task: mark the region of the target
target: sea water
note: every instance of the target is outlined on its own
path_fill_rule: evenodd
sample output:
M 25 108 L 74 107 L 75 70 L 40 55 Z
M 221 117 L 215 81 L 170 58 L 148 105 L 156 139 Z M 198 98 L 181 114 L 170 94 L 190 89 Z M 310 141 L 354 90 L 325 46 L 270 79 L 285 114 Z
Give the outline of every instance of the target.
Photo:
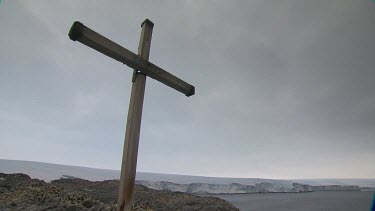
M 221 198 L 231 203 L 241 210 L 246 211 L 287 211 L 317 211 L 321 210 L 328 211 L 367 211 L 371 210 L 374 197 L 374 192 L 358 191 L 334 191 L 330 192 L 319 192 L 297 193 L 273 193 L 249 194 L 216 195 Z

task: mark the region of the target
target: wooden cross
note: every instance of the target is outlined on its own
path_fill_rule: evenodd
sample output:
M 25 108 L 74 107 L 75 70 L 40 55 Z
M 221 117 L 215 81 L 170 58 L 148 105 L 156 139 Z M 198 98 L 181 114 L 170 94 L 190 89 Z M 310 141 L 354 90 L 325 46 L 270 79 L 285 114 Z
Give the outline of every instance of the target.
M 146 77 L 146 75 L 162 83 L 183 93 L 187 96 L 194 95 L 195 91 L 194 87 L 159 67 L 148 61 L 150 49 L 153 26 L 154 25 L 150 20 L 146 19 L 141 25 L 142 29 L 137 55 L 123 47 L 92 30 L 78 21 L 74 22 L 69 32 L 69 36 L 71 40 L 80 42 L 85 45 L 94 49 L 134 69 L 132 83 L 132 87 L 128 113 L 123 153 L 117 209 L 118 211 L 129 210 L 132 208 L 138 150 L 140 131 Z

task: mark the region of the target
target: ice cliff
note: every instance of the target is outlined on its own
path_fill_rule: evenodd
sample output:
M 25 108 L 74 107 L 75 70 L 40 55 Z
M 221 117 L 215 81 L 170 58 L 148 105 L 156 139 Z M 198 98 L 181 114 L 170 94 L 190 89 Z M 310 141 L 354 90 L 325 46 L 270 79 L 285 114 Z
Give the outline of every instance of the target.
M 279 192 L 309 192 L 313 191 L 312 186 L 295 183 L 289 185 L 285 185 L 275 184 L 264 182 L 253 185 L 245 185 L 237 183 L 223 184 L 194 183 L 188 184 L 180 184 L 169 182 L 164 181 L 152 182 L 154 181 L 137 180 L 136 183 L 147 187 L 152 189 L 159 190 L 167 190 L 176 192 L 180 192 L 202 194 L 223 194 L 246 193 L 256 193 Z

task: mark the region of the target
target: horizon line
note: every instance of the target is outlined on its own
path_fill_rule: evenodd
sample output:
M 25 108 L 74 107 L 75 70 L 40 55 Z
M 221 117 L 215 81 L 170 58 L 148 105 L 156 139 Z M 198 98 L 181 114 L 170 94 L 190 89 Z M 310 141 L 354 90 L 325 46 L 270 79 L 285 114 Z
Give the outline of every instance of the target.
M 160 174 L 167 175 L 184 176 L 197 177 L 214 178 L 218 178 L 229 179 L 227 178 L 234 179 L 258 179 L 279 180 L 323 180 L 344 179 L 350 179 L 375 180 L 375 178 L 363 178 L 365 177 L 360 178 L 356 178 L 354 177 L 350 178 L 346 177 L 326 178 L 290 178 L 286 179 L 272 178 L 252 177 L 235 177 L 215 176 L 195 175 L 180 174 L 172 173 L 149 172 L 147 171 L 138 171 L 136 172 L 143 173 Z M 43 161 L 28 160 L 10 159 L 0 158 L 0 160 L 14 161 L 29 162 L 34 162 L 46 164 L 58 165 L 70 167 L 76 167 L 94 169 L 110 171 L 119 171 L 120 173 L 120 169 L 110 169 L 86 166 L 72 165 L 57 163 L 50 163 Z

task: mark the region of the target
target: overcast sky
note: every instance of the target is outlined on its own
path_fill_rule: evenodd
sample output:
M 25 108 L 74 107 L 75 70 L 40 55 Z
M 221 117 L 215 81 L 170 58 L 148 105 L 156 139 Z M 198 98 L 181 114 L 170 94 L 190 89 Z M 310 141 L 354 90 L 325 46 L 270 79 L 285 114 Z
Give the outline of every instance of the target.
M 4 0 L 0 7 L 0 158 L 37 161 L 111 169 L 120 169 L 125 125 L 130 94 L 132 70 L 126 66 L 68 38 L 68 31 L 75 19 L 134 52 L 137 51 L 142 22 L 146 17 L 155 23 L 149 60 L 197 87 L 195 96 L 188 97 L 152 79 L 147 79 L 139 150 L 138 171 L 211 176 L 281 178 L 322 178 L 375 177 L 375 6 L 372 0 L 320 0 L 182 1 L 80 1 L 71 0 L 57 1 L 24 1 Z

